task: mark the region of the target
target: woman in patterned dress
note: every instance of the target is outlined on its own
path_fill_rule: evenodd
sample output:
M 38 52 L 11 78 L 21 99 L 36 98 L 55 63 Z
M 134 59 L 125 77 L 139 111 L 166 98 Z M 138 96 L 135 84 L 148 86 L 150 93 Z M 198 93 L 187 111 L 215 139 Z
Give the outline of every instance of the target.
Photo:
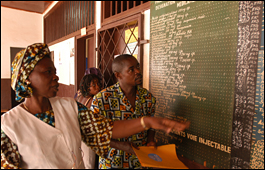
M 75 100 L 88 108 L 90 108 L 93 97 L 95 95 L 101 90 L 101 82 L 100 84 L 101 79 L 96 74 L 90 73 L 91 70 L 95 69 L 97 69 L 92 67 L 92 68 L 87 69 L 84 76 L 82 78 L 80 82 L 79 89 L 75 96 Z M 82 142 L 81 147 L 83 151 L 84 155 L 83 159 L 84 163 L 86 169 L 97 169 L 98 159 L 98 158 L 93 150 L 87 146 L 84 142 Z M 88 74 L 86 74 L 88 70 L 89 72 Z
M 139 119 L 120 121 L 112 121 L 98 114 L 95 114 L 82 104 L 71 98 L 56 97 L 58 90 L 59 83 L 58 82 L 59 78 L 56 74 L 56 69 L 50 57 L 50 52 L 48 46 L 42 43 L 35 43 L 20 51 L 16 56 L 12 64 L 12 68 L 11 87 L 16 91 L 16 100 L 20 101 L 25 98 L 24 102 L 10 110 L 1 116 L 1 168 L 29 168 L 33 169 L 42 168 L 44 169 L 49 168 L 84 168 L 82 157 L 81 141 L 83 141 L 95 151 L 99 156 L 105 156 L 111 139 L 123 138 L 142 131 L 147 128 L 160 129 L 168 133 L 172 130 L 182 131 L 189 126 L 189 123 L 180 123 L 169 119 L 163 118 L 147 117 Z

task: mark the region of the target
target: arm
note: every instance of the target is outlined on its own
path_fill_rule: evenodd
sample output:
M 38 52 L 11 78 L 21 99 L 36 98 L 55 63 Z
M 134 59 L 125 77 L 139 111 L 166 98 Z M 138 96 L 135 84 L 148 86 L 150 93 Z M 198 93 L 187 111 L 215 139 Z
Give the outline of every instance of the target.
M 140 119 L 142 118 L 137 118 L 139 119 L 125 120 L 115 121 L 113 125 L 112 137 L 113 139 L 122 138 L 135 134 L 144 130 L 144 128 L 141 124 Z M 189 127 L 189 124 L 191 123 L 187 122 L 183 123 L 172 120 L 166 118 L 150 117 L 146 117 L 144 118 L 143 119 L 146 126 L 146 127 L 165 131 L 166 133 L 170 133 L 171 130 L 182 131 Z
M 113 122 L 109 119 L 107 119 L 99 114 L 99 109 L 95 107 L 93 109 L 93 104 L 91 106 L 91 111 L 81 104 L 79 102 L 78 104 L 80 108 L 79 111 L 79 123 L 80 121 L 81 134 L 86 135 L 89 140 L 83 141 L 89 146 L 99 155 L 103 157 L 107 155 L 107 149 L 110 145 L 110 138 L 114 139 L 127 137 L 142 131 L 145 129 L 141 124 L 140 120 L 141 118 L 129 120 L 122 120 Z M 156 129 L 163 130 L 168 133 L 172 130 L 182 131 L 189 126 L 189 122 L 184 123 L 180 123 L 176 121 L 170 120 L 166 118 L 150 117 L 145 117 L 144 120 L 146 127 Z M 102 140 L 104 145 L 102 145 L 98 139 Z M 94 96 L 93 102 L 97 102 Z M 99 144 L 103 146 L 99 147 Z
M 19 154 L 17 146 L 12 142 L 8 136 L 1 130 L 1 169 L 18 169 L 19 167 L 20 158 L 20 154 Z
M 141 117 L 137 119 L 127 120 L 115 121 L 113 126 L 112 137 L 113 139 L 126 137 L 135 134 L 144 130 L 144 128 L 141 124 Z M 182 123 L 165 118 L 151 117 L 147 117 L 143 118 L 145 124 L 147 128 L 151 128 L 166 131 L 164 132 L 168 133 L 172 130 L 181 131 L 189 127 L 190 122 L 188 122 Z M 154 115 L 155 110 L 155 106 L 156 100 L 152 95 L 151 100 L 152 103 L 149 112 L 153 113 Z
M 78 107 L 78 119 L 79 121 L 81 134 L 83 142 L 85 142 L 87 146 L 91 147 L 91 149 L 93 149 L 96 154 L 102 157 L 107 157 L 108 153 L 108 149 L 110 145 L 110 142 L 112 135 L 113 122 L 109 119 L 107 119 L 99 114 L 95 114 L 91 111 L 87 109 L 87 107 L 82 104 L 78 102 L 77 101 Z

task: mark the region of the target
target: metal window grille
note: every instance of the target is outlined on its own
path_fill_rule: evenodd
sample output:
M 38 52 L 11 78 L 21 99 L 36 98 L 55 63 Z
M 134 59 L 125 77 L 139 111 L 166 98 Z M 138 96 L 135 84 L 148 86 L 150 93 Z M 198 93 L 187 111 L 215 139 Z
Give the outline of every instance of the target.
M 138 25 L 138 21 L 136 19 L 135 21 L 127 23 L 107 29 L 100 31 L 99 31 L 98 35 L 99 39 L 99 43 L 97 53 L 98 51 L 98 67 L 103 75 L 103 87 L 105 88 L 117 82 L 117 81 L 113 72 L 112 71 L 112 62 L 114 59 L 114 55 L 126 54 L 124 53 L 133 55 L 136 51 L 139 44 L 138 38 L 139 37 L 135 35 L 135 32 L 134 32 Z M 135 46 L 129 48 L 128 44 L 133 37 L 136 41 Z M 128 39 L 126 42 L 125 33 L 126 30 L 130 30 L 130 34 Z

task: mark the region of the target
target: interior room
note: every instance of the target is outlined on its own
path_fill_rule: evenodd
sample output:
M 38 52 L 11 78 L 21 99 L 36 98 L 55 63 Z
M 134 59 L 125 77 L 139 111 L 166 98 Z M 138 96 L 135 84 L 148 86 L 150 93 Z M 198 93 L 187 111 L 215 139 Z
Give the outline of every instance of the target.
M 159 152 L 164 153 L 165 157 L 160 156 L 161 160 L 151 156 L 142 156 L 134 147 L 133 151 L 136 155 L 129 154 L 117 157 L 113 156 L 112 162 L 101 163 L 97 155 L 93 160 L 93 169 L 106 169 L 108 163 L 115 170 L 114 162 L 120 160 L 139 159 L 139 167 L 151 167 L 155 169 L 235 169 L 264 169 L 264 1 L 258 1 L 1 1 L 1 118 L 11 110 L 22 105 L 28 97 L 20 101 L 16 100 L 17 93 L 12 88 L 13 67 L 12 63 L 19 53 L 30 45 L 36 43 L 46 43 L 50 51 L 49 55 L 56 70 L 59 85 L 56 96 L 64 98 L 74 98 L 80 91 L 80 84 L 90 68 L 96 68 L 102 77 L 100 80 L 101 90 L 114 85 L 122 85 L 122 81 L 113 70 L 113 61 L 124 54 L 129 54 L 139 64 L 138 69 L 142 78 L 140 88 L 145 90 L 154 97 L 154 106 L 151 117 L 167 118 L 182 123 L 190 122 L 189 128 L 182 131 L 173 131 L 169 133 L 151 128 L 154 133 L 154 140 Z M 119 111 L 114 109 L 111 116 L 113 120 L 126 120 L 127 113 L 122 113 L 121 118 L 114 118 Z M 138 125 L 145 125 L 143 115 L 134 117 L 129 113 L 130 119 L 142 118 Z M 133 142 L 140 135 L 136 135 L 123 141 Z M 1 168 L 13 167 L 4 163 L 1 156 Z M 147 145 L 146 139 L 142 139 L 140 146 L 152 147 Z M 16 167 L 33 168 L 22 163 L 18 165 L 14 163 Z M 122 168 L 132 168 L 130 163 L 123 163 Z M 173 158 L 169 159 L 170 151 L 169 147 L 173 147 Z M 89 100 L 93 105 L 96 96 L 101 96 L 97 94 Z M 1 142 L 2 138 L 2 119 L 1 121 Z M 105 105 L 98 106 L 104 108 L 110 107 Z M 1 143 L 1 155 L 4 151 Z M 148 100 L 141 97 L 142 102 Z

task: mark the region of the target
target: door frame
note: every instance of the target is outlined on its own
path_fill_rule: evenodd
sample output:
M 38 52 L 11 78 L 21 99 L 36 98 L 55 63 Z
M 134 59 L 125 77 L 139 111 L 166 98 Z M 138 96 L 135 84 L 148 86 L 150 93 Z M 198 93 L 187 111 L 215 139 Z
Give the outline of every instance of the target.
M 75 60 L 74 58 L 75 64 L 75 90 L 76 92 L 79 88 L 79 85 L 81 80 L 84 75 L 86 68 L 86 39 L 92 37 L 94 37 L 94 44 L 96 44 L 96 37 L 95 39 L 96 32 L 94 28 L 90 30 L 88 31 L 86 31 L 86 35 L 81 36 L 81 34 L 76 36 L 75 37 Z M 95 50 L 96 46 L 90 48 L 93 50 L 93 54 L 92 56 L 88 56 L 94 61 L 93 63 L 93 67 L 96 67 L 96 55 Z

